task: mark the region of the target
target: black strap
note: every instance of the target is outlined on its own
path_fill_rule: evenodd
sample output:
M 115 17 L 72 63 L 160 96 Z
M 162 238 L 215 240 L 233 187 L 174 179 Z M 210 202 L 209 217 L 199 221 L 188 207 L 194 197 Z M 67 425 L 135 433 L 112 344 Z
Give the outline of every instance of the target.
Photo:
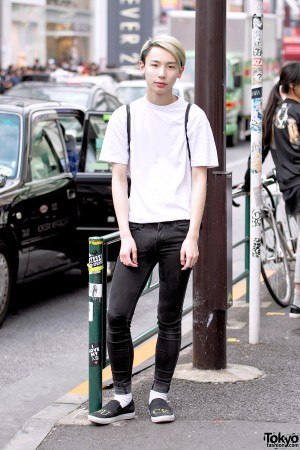
M 130 150 L 131 132 L 131 121 L 130 108 L 130 104 L 126 104 L 127 116 L 127 129 L 128 147 L 128 152 L 130 155 Z
M 130 104 L 126 104 L 127 116 L 127 132 L 128 148 L 128 152 L 130 155 L 130 151 L 131 131 L 131 121 L 130 108 Z M 191 103 L 188 103 L 185 114 L 185 132 L 187 145 L 188 153 L 190 161 L 191 161 L 191 154 L 190 149 L 188 136 L 187 131 L 187 126 L 189 114 L 189 111 L 192 105 Z
M 187 131 L 187 125 L 188 121 L 189 111 L 191 107 L 191 103 L 188 103 L 185 114 L 185 132 L 187 144 L 187 146 L 190 162 L 191 160 L 191 154 L 190 149 L 188 136 Z

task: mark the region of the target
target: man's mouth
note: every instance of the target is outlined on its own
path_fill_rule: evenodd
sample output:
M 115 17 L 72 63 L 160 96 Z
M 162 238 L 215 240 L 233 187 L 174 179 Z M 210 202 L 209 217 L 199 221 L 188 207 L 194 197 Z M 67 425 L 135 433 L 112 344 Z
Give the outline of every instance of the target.
M 167 85 L 165 83 L 161 82 L 155 82 L 155 85 L 158 87 L 164 87 Z

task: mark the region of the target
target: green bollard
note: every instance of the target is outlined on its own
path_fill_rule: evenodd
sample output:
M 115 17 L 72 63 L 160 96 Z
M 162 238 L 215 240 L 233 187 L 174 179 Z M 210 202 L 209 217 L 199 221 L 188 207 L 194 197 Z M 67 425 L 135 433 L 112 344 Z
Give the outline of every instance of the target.
M 99 237 L 89 237 L 89 261 L 88 265 L 89 279 L 89 412 L 90 414 L 102 408 L 102 350 L 101 333 L 102 311 L 102 306 L 103 252 L 103 240 Z

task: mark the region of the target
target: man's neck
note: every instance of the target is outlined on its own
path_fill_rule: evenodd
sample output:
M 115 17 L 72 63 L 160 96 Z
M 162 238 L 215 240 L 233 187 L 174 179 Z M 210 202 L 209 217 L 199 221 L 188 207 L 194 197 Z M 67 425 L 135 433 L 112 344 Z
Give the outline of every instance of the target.
M 178 99 L 178 97 L 171 93 L 171 95 L 156 95 L 152 92 L 147 92 L 147 93 L 146 97 L 149 102 L 159 106 L 165 106 L 173 103 L 177 101 Z

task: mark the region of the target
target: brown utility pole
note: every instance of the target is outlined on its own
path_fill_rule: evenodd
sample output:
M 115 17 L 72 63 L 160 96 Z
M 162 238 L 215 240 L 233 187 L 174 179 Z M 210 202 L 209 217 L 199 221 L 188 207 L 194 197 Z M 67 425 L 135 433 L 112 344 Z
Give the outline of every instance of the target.
M 227 308 L 231 306 L 232 298 L 232 224 L 231 220 L 232 192 L 231 173 L 226 173 L 226 150 L 225 117 L 226 87 L 225 81 L 226 69 L 226 0 L 196 0 L 195 62 L 196 67 L 195 76 L 195 103 L 201 107 L 207 115 L 211 125 L 215 140 L 218 153 L 219 163 L 218 169 L 208 169 L 208 187 L 207 198 L 203 222 L 203 228 L 200 233 L 199 246 L 199 259 L 193 271 L 193 366 L 198 369 L 209 370 L 218 370 L 226 368 L 226 326 Z

